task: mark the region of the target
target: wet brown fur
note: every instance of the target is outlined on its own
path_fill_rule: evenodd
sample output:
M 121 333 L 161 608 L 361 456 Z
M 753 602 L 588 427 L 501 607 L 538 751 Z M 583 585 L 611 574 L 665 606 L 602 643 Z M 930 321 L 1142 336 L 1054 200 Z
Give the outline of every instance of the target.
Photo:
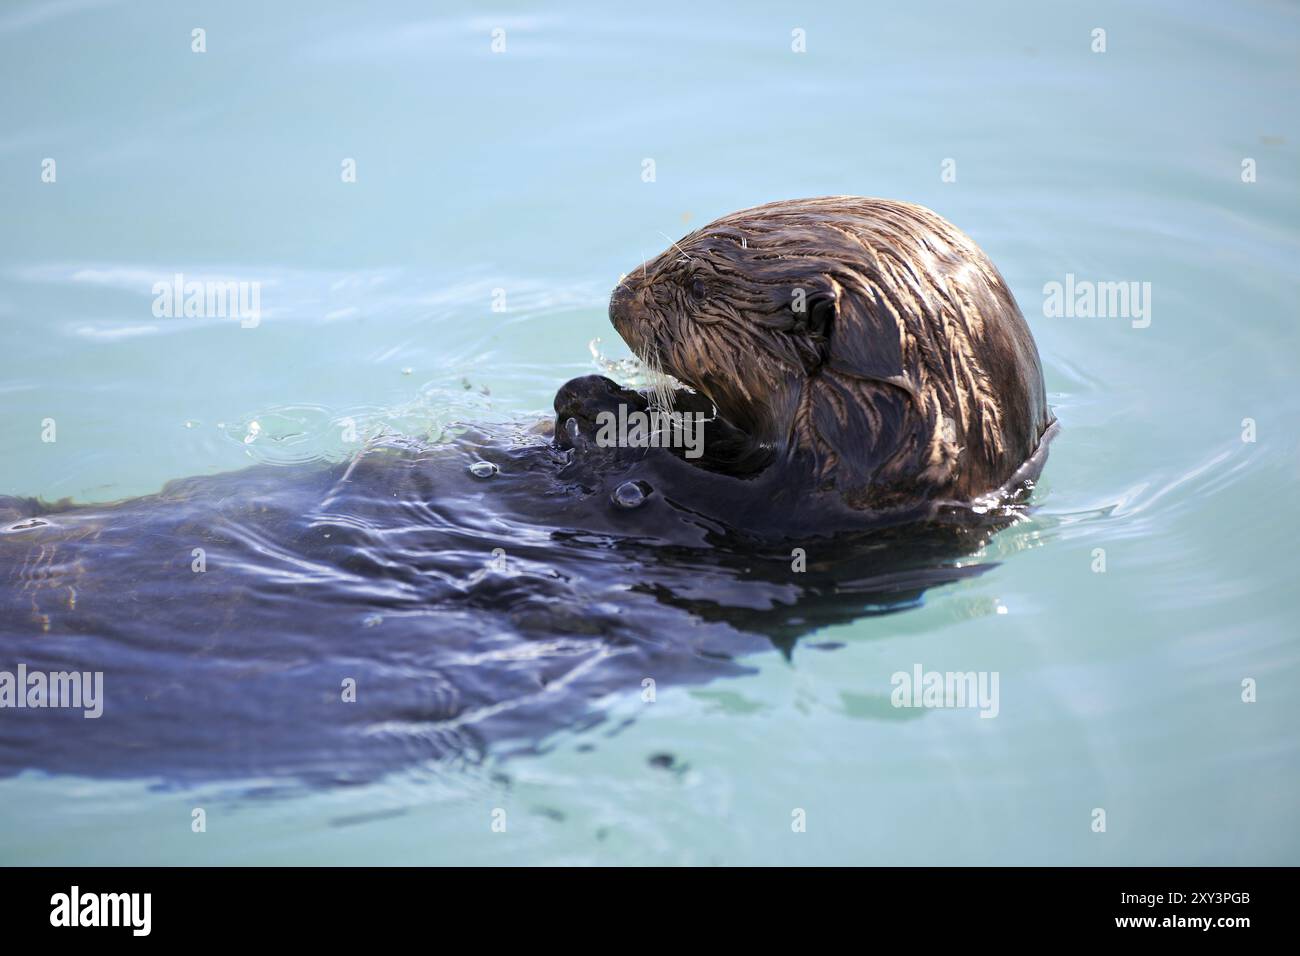
M 611 297 L 610 319 L 638 356 L 706 395 L 722 415 L 781 461 L 806 463 L 820 488 L 838 491 L 855 509 L 886 508 L 923 500 L 970 500 L 1000 487 L 1033 454 L 1051 423 L 1038 353 L 1027 325 L 1005 281 L 979 248 L 953 225 L 924 207 L 898 201 L 842 196 L 771 203 L 730 214 L 692 233 L 625 277 Z

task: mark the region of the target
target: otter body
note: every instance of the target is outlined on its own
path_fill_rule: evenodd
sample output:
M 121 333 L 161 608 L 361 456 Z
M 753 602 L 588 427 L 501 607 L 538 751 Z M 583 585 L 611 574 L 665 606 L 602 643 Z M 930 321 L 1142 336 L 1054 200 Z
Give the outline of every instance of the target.
M 584 443 L 563 449 L 522 427 L 466 433 L 441 444 L 373 447 L 351 462 L 256 468 L 171 482 L 158 494 L 111 504 L 71 506 L 0 497 L 0 674 L 102 674 L 102 715 L 14 702 L 15 687 L 0 688 L 0 778 L 26 770 L 187 783 L 220 780 L 323 786 L 355 783 L 429 764 L 459 766 L 538 745 L 552 733 L 597 725 L 612 699 L 634 713 L 649 678 L 662 689 L 747 673 L 746 656 L 775 646 L 787 652 L 800 637 L 817 628 L 916 604 L 927 588 L 981 573 L 987 565 L 958 561 L 983 545 L 994 528 L 936 524 L 834 534 L 830 513 L 813 529 L 793 526 L 797 494 L 764 481 L 747 487 L 774 497 L 760 507 L 735 498 L 735 477 L 701 471 L 666 449 L 606 449 Z M 806 567 L 794 573 L 790 544 L 730 527 L 727 520 L 754 527 L 777 521 L 806 554 Z M 631 481 L 646 490 L 640 503 L 616 503 L 613 493 Z M 604 381 L 578 380 L 563 393 L 570 402 Z M 485 479 L 474 472 L 487 462 L 497 470 Z
M 376 445 L 344 464 L 267 467 L 170 483 L 160 494 L 102 506 L 70 506 L 0 496 L 0 673 L 103 673 L 102 717 L 37 706 L 0 715 L 0 776 L 32 768 L 65 773 L 186 780 L 224 778 L 351 783 L 428 761 L 475 760 L 506 746 L 533 747 L 554 731 L 597 723 L 610 696 L 638 700 L 647 678 L 662 684 L 700 682 L 746 670 L 741 656 L 775 645 L 785 651 L 812 629 L 915 604 L 929 587 L 979 573 L 984 566 L 963 561 L 1015 516 L 1014 506 L 967 508 L 969 500 L 1002 489 L 1013 499 L 1042 466 L 1050 420 L 1034 343 L 1002 279 L 971 242 L 934 214 L 901 203 L 846 198 L 772 204 L 726 217 L 692 234 L 619 285 L 610 302 L 611 320 L 640 356 L 690 387 L 646 395 L 594 375 L 572 380 L 556 394 L 554 436 L 525 425 L 492 433 L 466 429 L 452 441 Z M 600 440 L 602 419 L 667 403 L 705 419 L 701 454 Z

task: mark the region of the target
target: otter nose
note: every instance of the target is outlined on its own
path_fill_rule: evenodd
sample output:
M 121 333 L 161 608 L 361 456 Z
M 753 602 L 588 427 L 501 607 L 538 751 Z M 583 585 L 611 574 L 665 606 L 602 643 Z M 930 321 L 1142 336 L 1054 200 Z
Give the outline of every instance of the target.
M 609 319 L 614 326 L 621 331 L 629 317 L 629 311 L 634 297 L 628 281 L 625 279 L 620 281 L 611 294 L 608 311 Z
M 639 300 L 638 294 L 631 279 L 625 277 L 613 291 L 610 298 L 608 313 L 611 324 L 626 344 L 634 350 L 638 347 L 638 332 L 643 324 L 643 305 Z

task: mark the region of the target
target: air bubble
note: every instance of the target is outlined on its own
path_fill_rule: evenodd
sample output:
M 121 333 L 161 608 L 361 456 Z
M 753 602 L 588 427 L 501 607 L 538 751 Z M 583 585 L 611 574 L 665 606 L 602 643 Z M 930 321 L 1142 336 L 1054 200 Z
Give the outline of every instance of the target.
M 611 496 L 612 503 L 621 508 L 630 509 L 642 506 L 653 490 L 650 485 L 642 481 L 627 481 L 618 486 Z

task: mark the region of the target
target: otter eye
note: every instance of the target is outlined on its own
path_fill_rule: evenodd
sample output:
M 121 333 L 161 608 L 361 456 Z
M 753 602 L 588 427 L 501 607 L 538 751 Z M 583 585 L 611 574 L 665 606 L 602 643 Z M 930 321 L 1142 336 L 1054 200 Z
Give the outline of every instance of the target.
M 705 285 L 702 279 L 695 278 L 690 285 L 689 289 L 690 297 L 696 301 L 701 301 L 704 299 L 706 290 Z

